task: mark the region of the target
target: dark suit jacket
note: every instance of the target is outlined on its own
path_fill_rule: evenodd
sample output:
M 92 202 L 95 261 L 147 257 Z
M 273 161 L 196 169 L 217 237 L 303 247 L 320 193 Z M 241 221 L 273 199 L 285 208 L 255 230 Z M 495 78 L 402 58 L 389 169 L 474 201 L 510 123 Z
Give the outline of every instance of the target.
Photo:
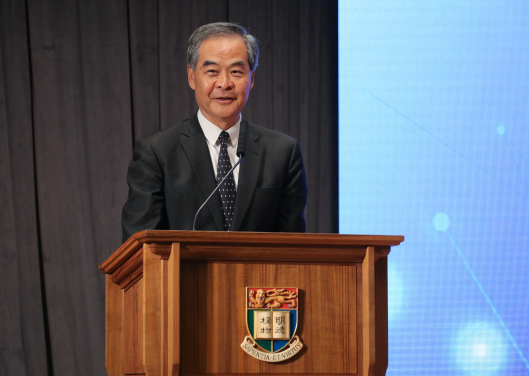
M 206 140 L 196 115 L 169 127 L 151 136 L 137 141 L 127 175 L 129 195 L 122 212 L 123 242 L 138 231 L 149 229 L 191 230 L 196 211 L 215 188 L 216 181 Z M 241 132 L 246 125 L 246 154 L 240 165 L 239 176 L 232 231 L 283 232 L 306 232 L 304 210 L 307 199 L 306 178 L 299 143 L 290 136 L 242 121 Z M 220 198 L 218 192 L 197 217 L 196 230 L 223 231 L 224 220 Z

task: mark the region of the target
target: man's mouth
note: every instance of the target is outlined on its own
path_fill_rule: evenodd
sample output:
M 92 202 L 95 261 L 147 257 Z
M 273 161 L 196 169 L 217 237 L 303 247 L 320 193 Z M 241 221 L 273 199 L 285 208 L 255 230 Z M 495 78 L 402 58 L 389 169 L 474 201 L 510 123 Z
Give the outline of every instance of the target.
M 212 98 L 216 101 L 222 103 L 228 103 L 234 100 L 235 100 L 235 98 L 229 97 L 218 97 L 216 98 Z

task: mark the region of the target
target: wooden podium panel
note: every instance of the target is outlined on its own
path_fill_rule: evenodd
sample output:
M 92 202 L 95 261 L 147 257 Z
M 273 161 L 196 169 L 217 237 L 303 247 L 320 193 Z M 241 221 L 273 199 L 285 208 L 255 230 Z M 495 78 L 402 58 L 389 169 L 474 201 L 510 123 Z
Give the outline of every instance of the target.
M 288 263 L 268 264 L 256 263 L 246 264 L 225 262 L 192 263 L 183 261 L 181 279 L 182 300 L 189 303 L 181 306 L 181 355 L 182 372 L 192 374 L 247 373 L 357 373 L 358 366 L 356 337 L 357 329 L 356 305 L 357 265 L 323 265 L 309 264 L 299 265 Z M 296 334 L 301 338 L 304 346 L 300 355 L 284 363 L 269 363 L 258 360 L 243 352 L 239 347 L 247 333 L 246 323 L 246 286 L 294 286 L 300 289 L 300 301 L 299 314 L 301 318 Z
M 392 245 L 398 245 L 404 237 L 338 235 L 194 232 L 176 231 L 145 231 L 135 235 L 99 267 L 107 276 L 106 366 L 109 375 L 180 375 L 287 374 L 308 375 L 317 374 L 384 375 L 387 367 L 387 255 Z M 299 320 L 296 333 L 305 347 L 292 358 L 280 363 L 269 363 L 253 358 L 239 347 L 247 334 L 246 319 L 246 286 L 299 287 Z

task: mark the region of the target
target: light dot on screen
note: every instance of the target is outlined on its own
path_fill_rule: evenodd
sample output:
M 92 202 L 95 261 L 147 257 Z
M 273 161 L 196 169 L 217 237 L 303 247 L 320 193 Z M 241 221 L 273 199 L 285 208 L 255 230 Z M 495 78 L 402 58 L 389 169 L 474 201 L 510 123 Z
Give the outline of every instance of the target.
M 506 129 L 504 125 L 498 125 L 496 129 L 497 133 L 500 135 L 504 135 L 506 131 Z
M 473 355 L 479 357 L 483 357 L 487 355 L 487 346 L 484 344 L 476 344 L 473 348 Z
M 436 230 L 442 232 L 444 232 L 448 230 L 450 224 L 450 220 L 447 214 L 442 212 L 438 212 L 433 218 L 433 225 Z
M 506 360 L 507 351 L 506 344 L 502 331 L 494 324 L 483 322 L 474 322 L 462 325 L 454 337 L 453 347 L 452 345 L 453 358 L 456 364 L 457 368 L 464 372 L 465 375 L 475 375 L 484 376 L 503 375 L 502 368 Z

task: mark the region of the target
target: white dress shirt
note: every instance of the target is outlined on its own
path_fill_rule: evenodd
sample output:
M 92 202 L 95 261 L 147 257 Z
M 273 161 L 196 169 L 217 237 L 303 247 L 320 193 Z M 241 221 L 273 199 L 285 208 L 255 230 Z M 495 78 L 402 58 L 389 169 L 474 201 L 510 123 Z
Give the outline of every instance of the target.
M 217 168 L 221 142 L 218 138 L 222 130 L 203 116 L 200 109 L 197 114 L 199 123 L 206 138 L 209 151 L 213 167 L 215 179 L 217 175 Z M 238 160 L 236 154 L 242 116 L 240 114 L 238 121 L 226 131 L 230 134 L 230 139 L 227 144 L 227 150 L 233 167 Z M 233 175 L 236 189 L 238 187 L 239 167 L 238 165 L 233 172 Z

